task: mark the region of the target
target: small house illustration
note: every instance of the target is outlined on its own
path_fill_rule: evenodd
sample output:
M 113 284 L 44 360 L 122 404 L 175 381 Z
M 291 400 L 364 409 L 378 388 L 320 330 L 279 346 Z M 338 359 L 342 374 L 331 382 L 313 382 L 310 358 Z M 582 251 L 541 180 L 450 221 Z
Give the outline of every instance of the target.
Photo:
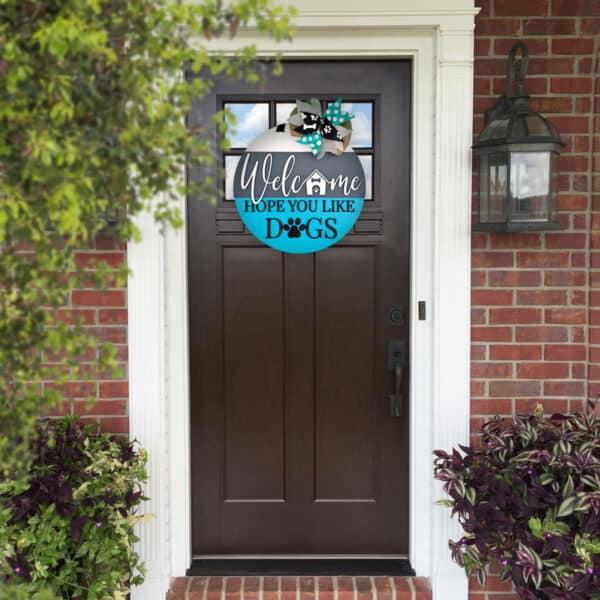
M 306 194 L 311 196 L 314 195 L 326 195 L 326 188 L 328 181 L 322 173 L 316 168 L 308 177 L 306 180 Z

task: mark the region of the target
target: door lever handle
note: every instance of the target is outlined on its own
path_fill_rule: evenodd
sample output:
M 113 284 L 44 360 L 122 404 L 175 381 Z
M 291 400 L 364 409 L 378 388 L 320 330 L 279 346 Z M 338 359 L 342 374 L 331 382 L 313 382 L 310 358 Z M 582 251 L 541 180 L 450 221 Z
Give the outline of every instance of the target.
M 391 340 L 388 344 L 388 355 L 387 359 L 388 367 L 388 371 L 393 372 L 394 393 L 389 395 L 390 407 L 390 414 L 394 417 L 399 417 L 403 416 L 403 398 L 402 394 L 403 378 L 405 355 L 405 345 L 404 340 Z
M 401 392 L 403 376 L 403 367 L 400 362 L 396 362 L 394 366 L 394 394 L 389 395 L 390 403 L 390 412 L 392 417 L 399 417 L 403 416 L 403 397 Z

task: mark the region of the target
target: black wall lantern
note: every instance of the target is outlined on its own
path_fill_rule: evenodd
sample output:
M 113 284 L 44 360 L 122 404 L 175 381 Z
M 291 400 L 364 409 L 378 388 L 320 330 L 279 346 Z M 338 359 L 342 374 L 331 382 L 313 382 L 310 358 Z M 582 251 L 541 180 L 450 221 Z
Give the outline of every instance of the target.
M 560 229 L 556 216 L 558 200 L 558 156 L 564 145 L 552 124 L 540 114 L 532 111 L 524 84 L 528 60 L 528 49 L 520 40 L 512 48 L 509 56 L 506 92 L 485 114 L 485 126 L 473 147 L 474 156 L 478 156 L 478 221 L 472 229 L 479 231 L 532 231 Z M 515 57 L 520 49 L 520 59 Z

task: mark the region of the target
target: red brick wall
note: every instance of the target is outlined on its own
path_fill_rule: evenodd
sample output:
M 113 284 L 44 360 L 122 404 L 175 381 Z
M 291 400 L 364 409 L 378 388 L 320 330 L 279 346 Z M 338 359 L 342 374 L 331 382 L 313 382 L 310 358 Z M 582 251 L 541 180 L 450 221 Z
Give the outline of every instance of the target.
M 600 109 L 600 98 L 593 99 L 592 61 L 595 35 L 600 33 L 600 0 L 478 0 L 481 11 L 476 20 L 474 99 L 474 133 L 480 132 L 483 126 L 483 113 L 504 90 L 507 55 L 514 41 L 521 38 L 528 44 L 530 59 L 526 86 L 532 98 L 532 105 L 556 125 L 566 145 L 560 162 L 561 168 L 559 217 L 563 227 L 562 232 L 495 234 L 474 233 L 472 240 L 472 432 L 476 431 L 482 422 L 495 414 L 508 415 L 529 410 L 540 400 L 548 412 L 580 410 L 585 397 L 595 398 L 600 391 L 600 178 L 600 127 L 594 137 L 594 110 Z M 483 592 L 475 582 L 471 587 L 471 600 L 496 600 L 512 598 L 509 588 L 494 575 Z
M 126 289 L 119 287 L 110 287 L 101 291 L 94 289 L 90 281 L 90 287 L 73 291 L 69 305 L 62 310 L 65 320 L 72 322 L 76 316 L 81 318 L 87 329 L 94 334 L 100 341 L 113 343 L 116 347 L 119 370 L 119 377 L 114 378 L 112 373 L 103 374 L 92 379 L 69 383 L 62 388 L 65 399 L 62 406 L 51 414 L 58 415 L 76 414 L 84 416 L 84 421 L 99 423 L 104 431 L 123 435 L 128 432 L 127 331 L 128 318 Z M 109 235 L 101 235 L 96 240 L 92 249 L 78 253 L 77 261 L 80 266 L 93 269 L 93 261 L 102 261 L 112 267 L 118 267 L 126 263 L 126 246 L 119 244 Z M 92 407 L 87 401 L 90 397 L 98 399 Z M 82 364 L 86 365 L 93 356 L 83 357 Z M 50 381 L 43 385 L 53 385 Z

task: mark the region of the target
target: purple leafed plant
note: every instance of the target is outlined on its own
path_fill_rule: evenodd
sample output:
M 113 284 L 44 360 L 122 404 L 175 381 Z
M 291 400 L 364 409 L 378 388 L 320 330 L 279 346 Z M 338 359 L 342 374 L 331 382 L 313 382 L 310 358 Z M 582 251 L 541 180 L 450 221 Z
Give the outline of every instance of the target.
M 439 502 L 452 508 L 452 516 L 457 515 L 464 530 L 463 538 L 449 542 L 453 560 L 484 584 L 490 563 L 496 562 L 502 567 L 502 580 L 512 580 L 520 597 L 529 600 L 600 600 L 600 420 L 593 414 L 555 415 L 546 420 L 537 410 L 535 415 L 517 416 L 510 422 L 497 418 L 483 426 L 480 449 L 461 446 L 450 453 L 441 450 L 435 451 L 435 477 L 442 482 L 449 499 Z

